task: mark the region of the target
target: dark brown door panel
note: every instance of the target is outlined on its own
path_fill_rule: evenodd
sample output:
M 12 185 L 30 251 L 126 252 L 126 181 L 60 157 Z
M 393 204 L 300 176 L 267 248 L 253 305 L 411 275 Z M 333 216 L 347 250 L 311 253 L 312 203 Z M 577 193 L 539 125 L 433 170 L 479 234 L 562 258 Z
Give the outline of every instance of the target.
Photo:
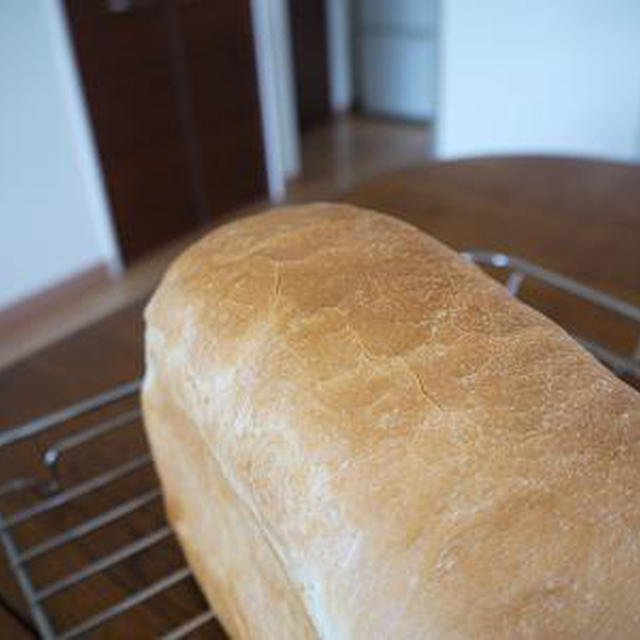
M 266 193 L 264 161 L 249 0 L 65 0 L 70 27 L 120 246 L 127 262 L 216 216 L 220 212 L 252 202 Z
M 329 92 L 328 55 L 327 33 L 325 0 L 289 0 L 289 5 L 296 90 L 296 97 L 299 126 L 303 132 L 327 122 L 331 116 Z
M 185 69 L 191 97 L 194 127 L 204 186 L 204 198 L 210 213 L 215 214 L 259 197 L 265 193 L 266 187 L 260 113 L 249 0 L 235 0 L 231 2 L 216 0 L 173 0 L 178 9 L 180 31 L 184 48 Z

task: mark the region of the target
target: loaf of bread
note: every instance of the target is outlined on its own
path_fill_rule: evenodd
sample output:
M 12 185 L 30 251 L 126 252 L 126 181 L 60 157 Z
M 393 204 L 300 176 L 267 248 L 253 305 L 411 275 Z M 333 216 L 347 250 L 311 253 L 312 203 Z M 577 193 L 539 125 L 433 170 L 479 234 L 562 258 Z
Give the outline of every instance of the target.
M 319 204 L 276 210 L 222 226 L 189 249 L 170 268 L 146 310 L 146 372 L 142 397 L 146 428 L 163 489 L 168 516 L 203 592 L 232 638 L 278 640 L 567 639 L 640 637 L 640 396 L 605 369 L 554 323 L 510 296 L 503 287 L 423 232 L 392 217 L 344 205 Z

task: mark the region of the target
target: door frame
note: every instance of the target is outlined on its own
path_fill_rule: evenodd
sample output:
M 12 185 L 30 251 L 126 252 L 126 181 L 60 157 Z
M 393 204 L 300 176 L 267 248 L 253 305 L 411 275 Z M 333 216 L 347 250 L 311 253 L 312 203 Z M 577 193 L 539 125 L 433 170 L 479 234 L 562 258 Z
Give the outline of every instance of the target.
M 300 149 L 300 137 L 295 105 L 295 83 L 293 71 L 289 14 L 287 0 L 251 0 L 251 7 L 257 71 L 269 196 L 273 202 L 283 201 L 286 196 L 286 181 L 299 173 L 301 168 Z

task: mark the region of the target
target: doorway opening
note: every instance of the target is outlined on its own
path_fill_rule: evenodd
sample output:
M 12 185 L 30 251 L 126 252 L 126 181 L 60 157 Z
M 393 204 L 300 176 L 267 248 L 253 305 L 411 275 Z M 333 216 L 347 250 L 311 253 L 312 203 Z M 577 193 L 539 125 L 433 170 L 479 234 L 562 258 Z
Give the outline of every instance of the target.
M 436 116 L 437 25 L 438 21 L 437 0 L 281 0 L 280 33 L 275 29 L 276 46 L 286 51 L 280 53 L 276 95 L 276 122 L 280 141 L 281 199 L 298 200 L 322 197 L 345 190 L 357 182 L 382 172 L 426 161 L 431 155 L 433 123 Z

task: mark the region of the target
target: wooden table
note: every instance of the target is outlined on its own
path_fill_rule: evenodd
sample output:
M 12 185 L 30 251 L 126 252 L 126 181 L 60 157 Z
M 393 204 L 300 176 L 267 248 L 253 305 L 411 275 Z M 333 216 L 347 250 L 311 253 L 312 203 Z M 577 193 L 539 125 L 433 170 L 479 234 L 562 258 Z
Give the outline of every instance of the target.
M 457 249 L 479 247 L 513 253 L 640 305 L 640 167 L 564 159 L 534 158 L 502 158 L 427 165 L 373 179 L 345 196 L 345 200 L 398 215 L 410 221 Z M 142 374 L 141 345 L 142 301 L 0 373 L 0 428 L 5 428 Z M 78 622 L 86 611 L 95 612 L 125 596 L 139 579 L 153 580 L 181 561 L 178 550 L 169 544 L 155 554 L 143 554 L 130 566 L 115 569 L 63 597 L 54 597 L 48 607 L 57 626 L 63 629 Z M 109 636 L 149 637 L 165 630 L 204 606 L 197 589 L 189 581 L 145 603 L 109 627 Z M 160 522 L 161 512 L 159 503 L 128 520 L 124 532 L 110 529 L 104 542 L 90 536 L 73 545 L 63 559 L 52 553 L 34 571 L 43 582 L 102 554 L 103 545 L 137 537 Z M 26 544 L 33 544 L 62 525 L 73 525 L 103 508 L 102 496 L 90 496 L 63 516 L 53 514 L 21 532 Z M 141 444 L 139 432 L 105 441 L 89 456 L 69 461 L 70 475 L 89 465 L 115 465 Z M 2 479 L 21 472 L 34 461 L 34 447 L 27 442 L 12 453 L 0 452 L 0 474 Z M 13 608 L 26 614 L 27 610 L 5 566 L 0 573 L 0 591 Z M 133 476 L 117 490 L 124 497 L 137 493 L 154 482 L 151 470 Z M 580 322 L 579 306 L 541 295 L 540 301 L 554 312 L 564 311 L 567 318 Z M 0 637 L 31 637 L 0 609 Z M 597 320 L 595 327 L 606 327 L 614 341 L 620 336 L 604 320 Z M 210 625 L 206 637 L 224 637 L 218 627 Z

